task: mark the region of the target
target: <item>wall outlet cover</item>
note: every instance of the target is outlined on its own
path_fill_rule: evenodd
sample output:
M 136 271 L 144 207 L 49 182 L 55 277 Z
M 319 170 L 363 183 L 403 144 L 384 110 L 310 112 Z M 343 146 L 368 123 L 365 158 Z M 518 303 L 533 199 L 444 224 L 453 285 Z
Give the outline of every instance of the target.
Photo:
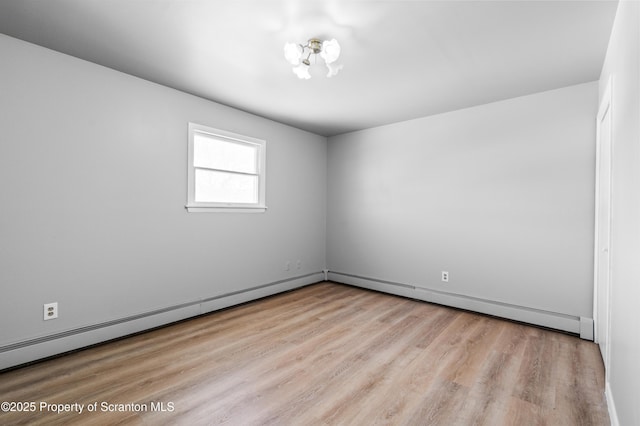
M 58 318 L 58 305 L 57 301 L 52 303 L 48 303 L 43 305 L 43 319 L 46 320 L 50 320 Z

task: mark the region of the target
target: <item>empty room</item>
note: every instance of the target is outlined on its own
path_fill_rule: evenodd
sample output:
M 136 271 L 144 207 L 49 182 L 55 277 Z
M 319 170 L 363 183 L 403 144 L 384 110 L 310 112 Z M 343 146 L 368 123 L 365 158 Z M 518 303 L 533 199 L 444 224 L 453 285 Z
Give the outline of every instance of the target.
M 640 0 L 501 1 L 337 0 L 0 0 L 0 424 L 369 425 L 640 425 L 640 28 Z

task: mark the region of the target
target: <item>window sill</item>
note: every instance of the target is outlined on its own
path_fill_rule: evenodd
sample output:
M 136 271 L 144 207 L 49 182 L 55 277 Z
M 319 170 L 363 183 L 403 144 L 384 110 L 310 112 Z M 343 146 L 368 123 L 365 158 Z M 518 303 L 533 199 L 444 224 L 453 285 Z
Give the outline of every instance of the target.
M 223 206 L 202 206 L 186 205 L 185 208 L 190 213 L 262 213 L 266 212 L 267 208 L 266 206 L 255 206 L 249 207 L 231 206 L 227 207 Z

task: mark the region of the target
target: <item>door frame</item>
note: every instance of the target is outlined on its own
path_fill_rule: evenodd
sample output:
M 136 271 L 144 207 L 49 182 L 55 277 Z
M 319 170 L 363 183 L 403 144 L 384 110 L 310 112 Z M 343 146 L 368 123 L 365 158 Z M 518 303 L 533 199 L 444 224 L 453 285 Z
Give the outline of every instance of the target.
M 610 320 L 611 314 L 611 266 L 613 255 L 611 248 L 611 230 L 612 194 L 611 194 L 613 170 L 613 145 L 612 76 L 610 76 L 607 82 L 598 110 L 596 121 L 596 174 L 595 197 L 595 223 L 594 246 L 594 303 L 593 307 L 594 315 L 594 342 L 599 343 L 601 337 L 598 332 L 600 322 L 604 320 L 606 346 L 604 355 L 605 375 L 607 383 L 609 378 L 611 322 Z M 600 181 L 602 177 L 600 171 L 601 161 L 601 138 L 600 129 L 602 120 L 608 112 L 610 123 L 609 132 L 609 156 L 610 165 L 608 169 L 609 187 L 609 201 L 608 205 L 609 213 L 609 222 L 607 226 L 609 230 L 609 248 L 608 254 L 609 258 L 608 285 L 606 292 L 606 300 L 602 301 L 598 296 L 599 292 L 599 262 L 601 253 L 599 237 L 600 233 L 600 215 L 599 211 L 600 199 Z M 602 303 L 606 304 L 604 305 L 606 318 L 599 318 L 599 307 Z

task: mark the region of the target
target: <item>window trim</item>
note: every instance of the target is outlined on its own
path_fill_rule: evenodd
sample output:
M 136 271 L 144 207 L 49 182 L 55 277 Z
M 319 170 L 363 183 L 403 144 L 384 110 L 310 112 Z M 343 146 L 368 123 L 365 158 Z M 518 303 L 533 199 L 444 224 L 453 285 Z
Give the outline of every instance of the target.
M 187 203 L 185 207 L 188 212 L 233 212 L 258 213 L 265 212 L 267 208 L 265 203 L 266 187 L 265 177 L 266 175 L 266 140 L 259 139 L 226 131 L 195 123 L 190 122 L 188 126 L 188 163 L 187 167 L 188 173 Z M 196 168 L 194 165 L 194 137 L 197 133 L 231 141 L 231 142 L 252 145 L 258 147 L 258 162 L 257 166 L 258 186 L 258 203 L 239 203 L 209 202 L 195 201 L 195 172 Z

